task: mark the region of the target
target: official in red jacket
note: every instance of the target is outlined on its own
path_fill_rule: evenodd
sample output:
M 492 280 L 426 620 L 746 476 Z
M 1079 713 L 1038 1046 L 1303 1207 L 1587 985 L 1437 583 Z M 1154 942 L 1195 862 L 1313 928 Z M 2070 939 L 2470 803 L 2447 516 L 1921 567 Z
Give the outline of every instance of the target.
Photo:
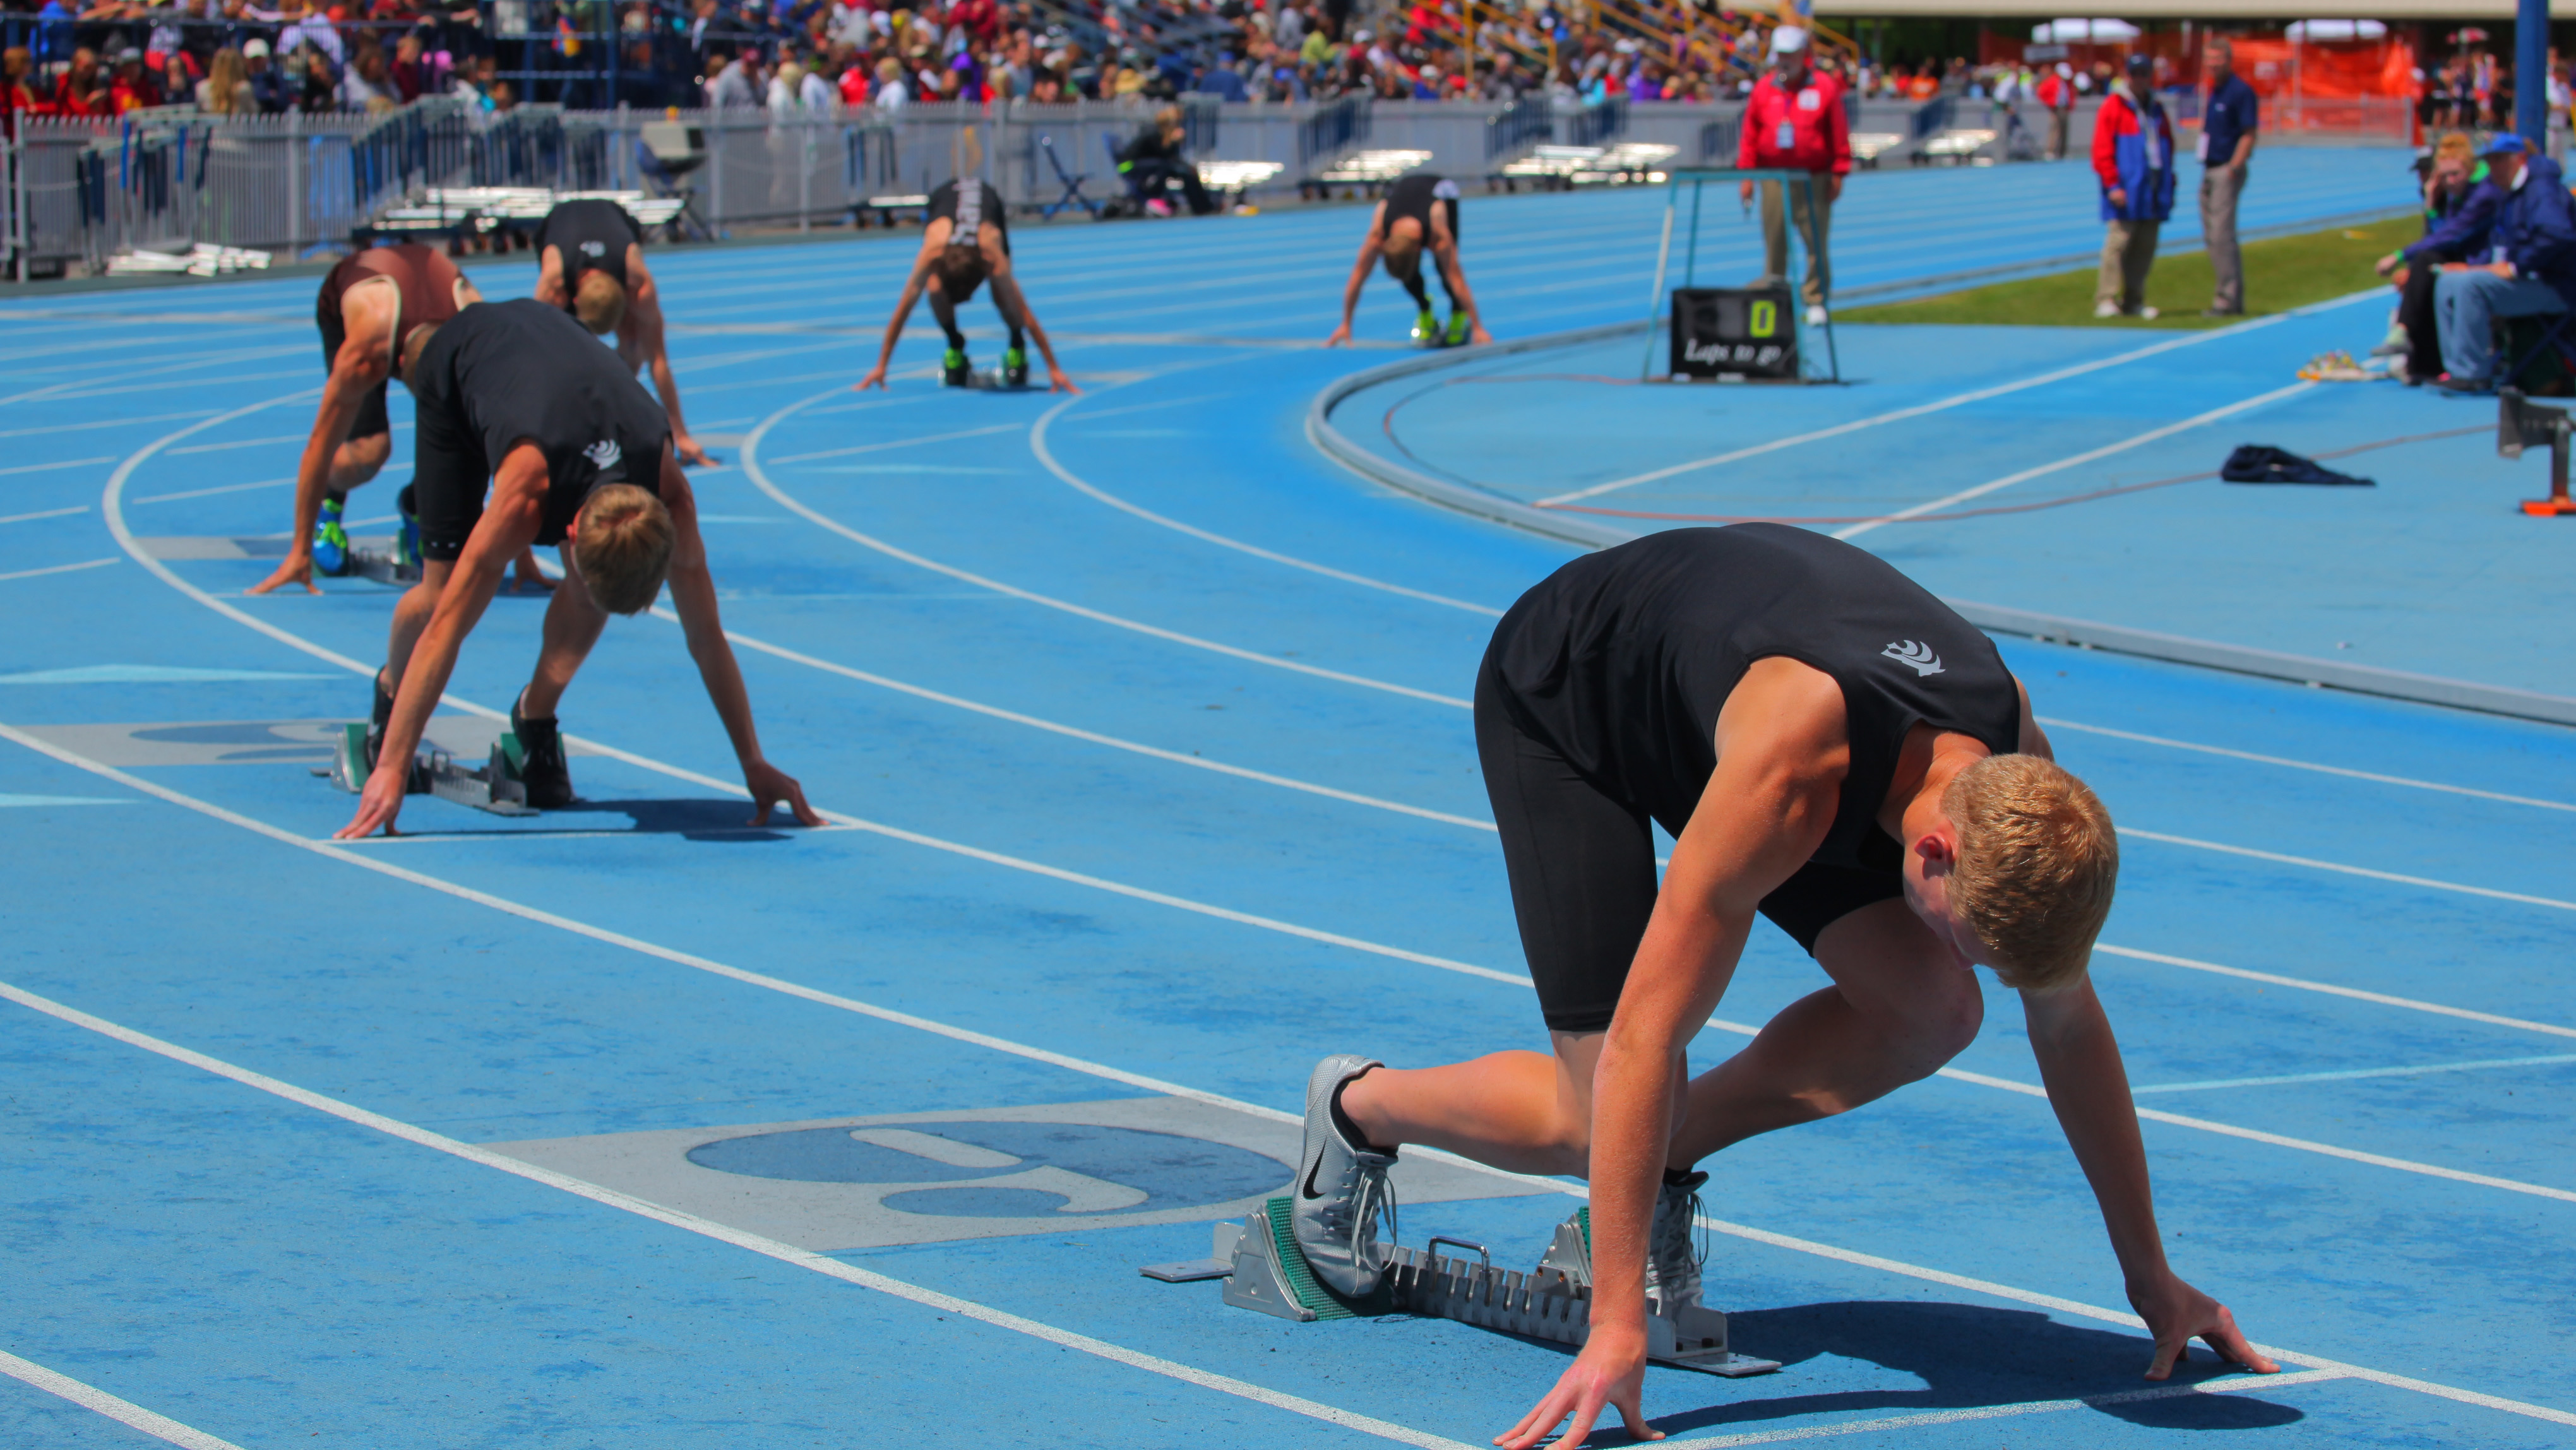
M 2144 302 L 2145 285 L 2154 260 L 2161 223 L 2170 216 L 2175 196 L 2173 134 L 2167 114 L 2154 97 L 2152 58 L 2137 54 L 2129 58 L 2126 85 L 2107 94 L 2096 116 L 2091 160 L 2102 187 L 2101 214 L 2107 228 L 2098 276 L 2095 315 L 2103 319 L 2121 315 L 2155 318 L 2158 310 Z
M 1800 27 L 1782 25 L 1774 31 L 1771 44 L 1772 71 L 1757 83 L 1741 119 L 1738 165 L 1743 169 L 1791 169 L 1813 173 L 1813 183 L 1786 200 L 1780 182 L 1762 182 L 1762 220 L 1765 244 L 1765 274 L 1760 285 L 1776 285 L 1787 276 L 1787 217 L 1792 208 L 1808 258 L 1802 292 L 1808 325 L 1822 325 L 1830 287 L 1830 266 L 1827 248 L 1830 210 L 1853 163 L 1842 86 L 1836 78 L 1815 72 L 1809 64 L 1808 33 Z M 1744 199 L 1753 197 L 1754 183 L 1749 179 L 1740 186 Z

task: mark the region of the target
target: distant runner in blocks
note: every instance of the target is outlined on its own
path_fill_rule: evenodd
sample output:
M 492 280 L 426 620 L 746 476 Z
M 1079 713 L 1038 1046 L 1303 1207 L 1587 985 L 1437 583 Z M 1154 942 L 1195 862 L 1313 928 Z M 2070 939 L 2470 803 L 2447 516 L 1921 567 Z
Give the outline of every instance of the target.
M 561 311 L 536 299 L 473 305 L 442 326 L 412 330 L 405 338 L 401 369 L 418 408 L 415 468 L 424 577 L 396 606 L 386 666 L 376 679 L 369 766 L 357 814 L 337 837 L 355 838 L 393 827 L 413 778 L 415 755 L 469 633 L 495 594 L 507 562 L 533 545 L 561 545 L 566 573 L 548 606 L 537 669 L 510 710 L 528 806 L 551 810 L 575 800 L 555 715 L 559 700 L 613 614 L 634 615 L 651 606 L 667 581 L 691 656 L 736 752 L 757 825 L 780 803 L 803 825 L 822 825 L 797 783 L 763 757 L 741 674 L 723 631 L 690 486 L 669 447 L 669 421 L 619 360 Z
M 669 421 L 675 455 L 684 463 L 703 467 L 712 461 L 687 430 L 675 376 L 667 354 L 664 322 L 657 285 L 645 261 L 641 228 L 623 208 L 611 200 L 592 198 L 561 202 L 548 213 L 536 236 L 541 268 L 534 295 L 541 301 L 565 309 L 597 336 L 615 334 L 617 354 L 629 371 L 648 371 Z
M 1465 277 L 1459 253 L 1459 190 L 1455 182 L 1434 174 L 1416 172 L 1400 178 L 1378 204 L 1345 288 L 1342 321 L 1324 345 L 1332 347 L 1353 341 L 1353 318 L 1371 269 L 1381 264 L 1417 305 L 1417 318 L 1411 334 L 1414 342 L 1431 347 L 1489 343 L 1494 339 L 1481 323 L 1474 297 Z M 1424 253 L 1430 254 L 1450 304 L 1450 317 L 1444 325 L 1436 317 L 1421 274 Z
M 1344 1297 L 1369 1295 L 1389 1261 L 1377 1227 L 1398 1147 L 1423 1144 L 1513 1171 L 1589 1178 L 1594 1286 L 1588 1342 L 1557 1384 L 1498 1444 L 1524 1450 L 1573 1417 L 1563 1444 L 1579 1444 L 1608 1406 L 1650 1439 L 1639 1405 L 1650 1314 L 1698 1301 L 1703 1266 L 1692 1245 L 1706 1157 L 1745 1138 L 1848 1111 L 1934 1072 L 1974 1040 L 1983 1014 L 1978 964 L 2020 992 L 2034 1055 L 2067 1139 L 2097 1198 L 2133 1304 L 2155 1337 L 2148 1379 L 2164 1379 L 2195 1336 L 2233 1362 L 2272 1373 L 2223 1305 L 2179 1278 L 2164 1258 L 2137 1119 L 2117 1044 L 2087 975 L 2088 953 L 2112 902 L 2119 854 L 2110 817 L 2086 785 L 2055 764 L 2025 692 L 1986 637 L 1928 592 L 1858 547 L 1782 525 L 1668 531 L 1575 560 L 1523 596 L 1496 628 L 1475 689 L 1475 729 L 1523 943 L 1554 1052 L 1505 1051 L 1451 1066 L 1399 1071 L 1359 1055 L 1328 1056 L 1310 1076 L 1300 1175 L 1289 1202 L 1294 1241 L 1314 1276 Z M 1807 948 L 1831 983 L 1779 1012 L 1742 1050 L 1694 1080 L 1685 1049 L 1719 1003 L 1759 914 Z M 1659 889 L 1653 822 L 1676 841 Z
M 364 560 L 347 535 L 344 520 L 346 495 L 375 477 L 391 455 L 392 427 L 386 404 L 388 382 L 399 375 L 400 338 L 416 329 L 446 322 L 481 295 L 446 256 L 424 244 L 370 247 L 345 258 L 326 275 L 317 297 L 316 318 L 329 374 L 298 470 L 287 556 L 272 574 L 247 592 L 262 595 L 293 583 L 319 593 L 314 575 L 345 576 L 373 563 L 389 576 L 417 577 L 418 555 L 408 502 L 399 507 L 404 520 L 389 558 Z M 531 554 L 517 561 L 520 588 L 548 588 Z
M 921 247 L 887 328 L 878 361 L 855 389 L 884 388 L 892 356 L 914 305 L 927 293 L 934 316 L 946 337 L 941 382 L 952 387 L 993 386 L 1026 387 L 1029 372 L 1025 341 L 1034 339 L 1045 361 L 1051 391 L 1080 392 L 1062 369 L 1014 274 L 1001 198 L 977 177 L 969 175 L 943 183 L 929 194 L 928 218 Z M 998 378 L 975 373 L 966 350 L 967 339 L 957 324 L 957 308 L 989 280 L 994 304 L 1009 332 Z

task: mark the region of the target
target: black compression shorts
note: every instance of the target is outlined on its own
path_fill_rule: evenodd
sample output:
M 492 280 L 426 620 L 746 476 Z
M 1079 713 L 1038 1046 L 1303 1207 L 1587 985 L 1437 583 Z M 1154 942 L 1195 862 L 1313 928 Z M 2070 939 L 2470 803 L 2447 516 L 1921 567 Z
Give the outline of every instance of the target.
M 1652 828 L 1646 811 L 1615 799 L 1571 767 L 1555 747 L 1519 725 L 1504 698 L 1505 690 L 1488 665 L 1476 682 L 1474 723 L 1479 754 L 1504 853 L 1517 922 L 1546 1025 L 1553 1031 L 1580 1033 L 1606 1031 L 1656 901 L 1658 885 Z M 1900 874 L 1811 862 L 1760 902 L 1760 912 L 1812 954 L 1821 931 L 1845 914 L 1903 894 Z

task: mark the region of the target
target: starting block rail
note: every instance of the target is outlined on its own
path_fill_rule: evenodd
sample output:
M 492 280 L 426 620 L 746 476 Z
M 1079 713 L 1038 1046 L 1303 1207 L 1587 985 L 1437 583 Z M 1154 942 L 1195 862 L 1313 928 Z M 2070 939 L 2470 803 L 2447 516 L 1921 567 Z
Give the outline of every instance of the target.
M 509 818 L 541 814 L 528 804 L 520 770 L 525 757 L 515 735 L 505 732 L 494 744 L 486 764 L 477 770 L 459 766 L 448 752 L 431 748 L 416 756 L 406 788 L 406 795 L 428 795 Z M 370 727 L 364 721 L 344 724 L 335 740 L 334 764 L 316 772 L 350 793 L 362 793 L 371 770 L 368 760 L 367 738 Z
M 1588 1339 L 1592 1298 L 1589 1208 L 1561 1222 L 1537 1267 L 1526 1273 L 1495 1268 L 1485 1245 L 1437 1236 L 1420 1250 L 1392 1245 L 1379 1286 L 1366 1299 L 1346 1299 L 1316 1280 L 1289 1230 L 1290 1199 L 1277 1196 L 1239 1223 L 1216 1224 L 1210 1259 L 1145 1266 L 1141 1273 L 1169 1283 L 1225 1278 L 1223 1302 L 1303 1323 L 1401 1313 L 1443 1318 L 1505 1333 L 1578 1347 Z M 1667 1305 L 1650 1298 L 1648 1357 L 1651 1362 L 1734 1378 L 1777 1371 L 1781 1363 L 1732 1353 L 1724 1314 L 1696 1303 Z M 1472 1251 L 1474 1257 L 1438 1254 L 1441 1245 Z

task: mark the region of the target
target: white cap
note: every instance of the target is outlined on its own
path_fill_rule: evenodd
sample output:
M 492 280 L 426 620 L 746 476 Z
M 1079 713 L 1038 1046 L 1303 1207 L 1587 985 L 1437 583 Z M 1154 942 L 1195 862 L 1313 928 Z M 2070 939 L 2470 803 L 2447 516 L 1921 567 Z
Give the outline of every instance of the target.
M 245 58 L 264 57 L 270 55 L 270 47 L 264 39 L 254 37 L 246 42 L 241 50 Z
M 1770 42 L 1770 53 L 1775 56 L 1787 55 L 1805 50 L 1809 37 L 1805 28 L 1782 24 L 1773 31 Z

